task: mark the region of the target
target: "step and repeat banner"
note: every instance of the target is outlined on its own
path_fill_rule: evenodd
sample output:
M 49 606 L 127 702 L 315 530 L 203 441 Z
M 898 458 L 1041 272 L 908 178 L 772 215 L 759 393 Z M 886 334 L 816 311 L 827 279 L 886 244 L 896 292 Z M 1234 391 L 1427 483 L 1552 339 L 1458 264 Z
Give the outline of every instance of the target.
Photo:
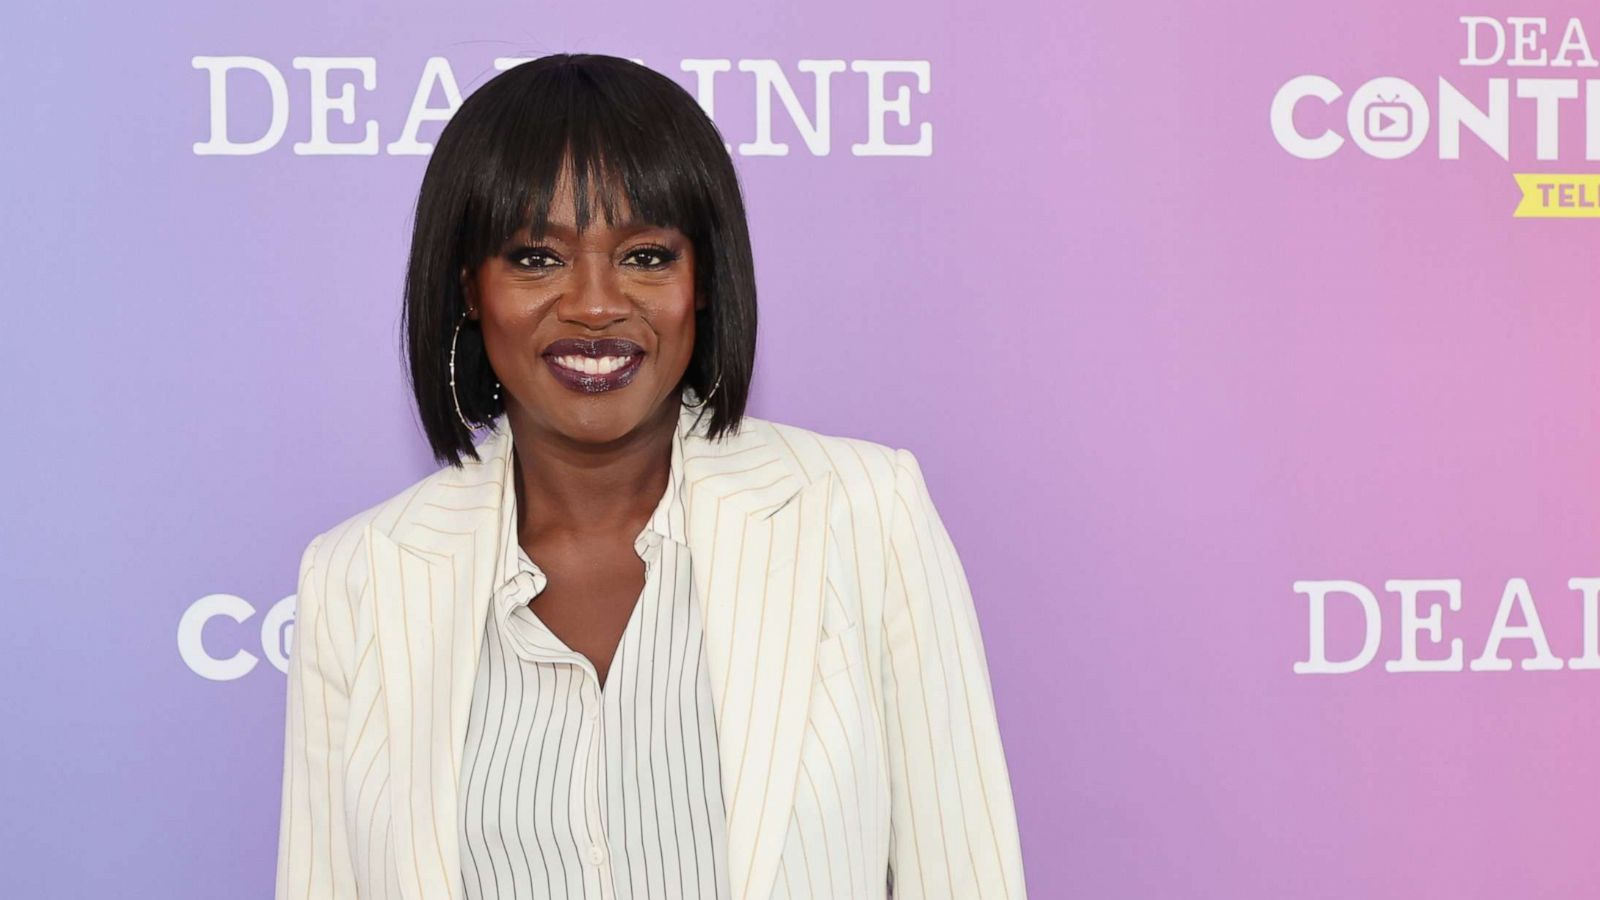
M 642 61 L 693 92 L 721 129 L 745 187 L 759 277 L 761 329 L 753 415 L 915 451 L 969 576 L 990 662 L 1032 896 L 1102 898 L 1593 897 L 1600 888 L 1600 715 L 1600 315 L 1600 16 L 1590 4 L 1147 2 L 862 4 L 656 5 L 67 3 L 4 12 L 11 127 L 4 148 L 6 566 L 4 816 L 0 845 L 10 897 L 271 896 L 297 564 L 310 537 L 433 471 L 401 370 L 400 293 L 415 194 L 438 132 L 464 97 L 505 67 L 552 52 L 603 52 Z

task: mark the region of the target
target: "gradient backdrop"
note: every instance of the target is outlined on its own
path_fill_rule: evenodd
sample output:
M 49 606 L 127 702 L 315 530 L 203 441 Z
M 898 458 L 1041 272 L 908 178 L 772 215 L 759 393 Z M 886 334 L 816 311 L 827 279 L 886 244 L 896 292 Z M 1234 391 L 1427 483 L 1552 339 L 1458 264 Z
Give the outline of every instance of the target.
M 1031 896 L 1105 898 L 1587 897 L 1599 892 L 1600 671 L 1522 668 L 1537 653 L 1527 609 L 1559 662 L 1585 654 L 1584 581 L 1600 576 L 1595 220 L 1515 217 L 1519 175 L 1600 173 L 1586 151 L 1593 58 L 1569 46 L 1565 66 L 1508 64 L 1467 65 L 1467 16 L 1548 18 L 1521 56 L 1555 58 L 1569 16 L 1600 40 L 1593 4 L 1177 2 L 900 3 L 324 4 L 291 3 L 53 4 L 6 11 L 2 45 L 10 112 L 4 159 L 6 489 L 1 848 L 6 897 L 270 897 L 277 835 L 285 680 L 279 668 L 299 553 L 313 534 L 432 472 L 399 365 L 399 299 L 410 217 L 426 156 L 391 152 L 434 56 L 467 94 L 494 74 L 494 59 L 591 50 L 636 58 L 696 89 L 684 60 L 721 59 L 713 108 L 746 187 L 760 279 L 762 329 L 754 415 L 913 449 L 964 561 L 978 606 L 1016 796 Z M 1343 96 L 1298 103 L 1291 122 L 1302 135 L 1351 134 L 1346 103 L 1369 78 L 1403 77 L 1434 114 L 1415 152 L 1387 160 L 1349 140 L 1323 160 L 1295 157 L 1275 135 L 1269 111 L 1281 86 L 1304 74 L 1330 79 Z M 1308 654 L 1312 604 L 1296 581 L 1357 581 L 1375 595 L 1381 639 L 1369 664 L 1346 674 L 1296 674 Z M 1459 611 L 1424 595 L 1442 630 L 1412 634 L 1422 657 L 1483 654 L 1508 584 L 1524 579 L 1498 649 L 1510 671 L 1393 672 L 1404 637 L 1393 579 L 1459 579 Z M 355 117 L 325 112 L 329 141 L 353 142 L 375 121 L 376 155 L 300 155 L 316 114 L 300 57 L 372 57 L 376 81 L 336 70 L 327 92 L 351 91 Z M 230 74 L 224 124 L 198 56 L 259 58 L 284 79 L 283 136 L 246 156 L 200 153 L 218 127 L 243 144 L 267 133 L 273 100 L 260 73 Z M 1506 81 L 1507 157 L 1465 131 L 1458 159 L 1440 151 L 1441 79 L 1480 107 Z M 886 144 L 931 143 L 921 155 L 858 156 L 875 114 L 863 61 L 900 61 L 881 93 L 906 92 L 907 117 L 878 111 Z M 1348 660 L 1362 648 L 1362 605 L 1339 594 L 1327 606 L 1329 657 Z M 1376 147 L 1423 123 L 1405 102 L 1356 119 Z M 766 60 L 794 92 L 792 111 L 743 61 Z M 841 60 L 821 115 L 811 60 Z M 766 128 L 784 156 L 744 151 Z M 1535 149 L 1542 102 L 1555 153 Z M 436 82 L 421 103 L 449 107 Z

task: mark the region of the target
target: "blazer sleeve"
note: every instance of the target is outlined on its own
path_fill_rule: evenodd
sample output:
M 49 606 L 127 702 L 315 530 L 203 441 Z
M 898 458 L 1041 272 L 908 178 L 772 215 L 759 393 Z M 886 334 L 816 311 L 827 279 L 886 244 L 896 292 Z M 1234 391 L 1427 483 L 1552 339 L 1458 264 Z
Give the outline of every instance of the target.
M 885 661 L 883 690 L 891 784 L 890 889 L 897 900 L 908 898 L 1026 898 L 1026 889 L 1013 799 L 974 602 L 959 556 L 934 506 L 918 462 L 908 449 L 894 451 L 896 476 L 890 531 L 884 618 Z
M 348 684 L 327 627 L 323 591 L 325 575 L 315 564 L 321 534 L 303 551 L 298 578 L 294 635 L 288 666 L 284 757 L 275 899 L 280 900 L 333 900 L 356 897 L 356 886 L 344 822 L 343 799 L 343 741 L 348 708 Z

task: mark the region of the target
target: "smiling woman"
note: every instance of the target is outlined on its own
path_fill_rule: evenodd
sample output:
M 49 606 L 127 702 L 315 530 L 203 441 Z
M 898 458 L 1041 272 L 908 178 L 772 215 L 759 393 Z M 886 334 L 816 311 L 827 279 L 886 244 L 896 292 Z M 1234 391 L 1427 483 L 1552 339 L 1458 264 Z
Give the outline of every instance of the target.
M 691 96 L 662 75 L 616 56 L 550 56 L 506 70 L 469 97 L 442 133 L 421 185 L 405 295 L 406 357 L 421 422 L 442 469 L 314 536 L 302 556 L 289 672 L 277 898 L 755 898 L 1025 897 L 1019 835 L 976 611 L 961 563 L 911 451 L 747 416 L 757 325 L 752 255 L 739 185 L 719 132 Z

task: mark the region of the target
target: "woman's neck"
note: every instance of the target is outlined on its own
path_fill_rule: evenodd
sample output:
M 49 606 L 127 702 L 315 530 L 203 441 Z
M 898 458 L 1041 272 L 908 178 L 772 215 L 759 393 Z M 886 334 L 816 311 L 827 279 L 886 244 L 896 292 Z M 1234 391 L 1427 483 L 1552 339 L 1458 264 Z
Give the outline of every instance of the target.
M 512 427 L 519 538 L 525 545 L 553 537 L 631 536 L 644 526 L 669 482 L 672 443 L 677 422 L 675 409 L 673 418 L 661 414 L 622 438 L 603 444 L 577 442 L 540 426 L 509 420 Z

